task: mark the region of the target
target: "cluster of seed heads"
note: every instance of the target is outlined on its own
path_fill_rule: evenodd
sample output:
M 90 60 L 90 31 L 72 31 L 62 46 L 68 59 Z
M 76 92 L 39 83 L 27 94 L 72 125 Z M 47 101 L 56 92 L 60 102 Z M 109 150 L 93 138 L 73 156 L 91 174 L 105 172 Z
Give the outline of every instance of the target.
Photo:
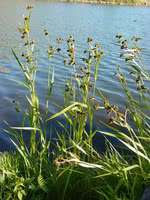
M 137 42 L 136 43 L 134 48 L 129 48 L 127 44 L 127 40 L 122 40 L 120 41 L 121 45 L 121 48 L 123 52 L 120 55 L 120 57 L 124 57 L 125 61 L 129 63 L 127 64 L 134 66 L 137 61 L 135 60 L 138 60 L 138 53 L 141 49 L 138 46 L 138 41 L 142 39 L 141 38 L 133 36 L 131 39 L 131 41 Z M 130 74 L 134 76 L 135 82 L 137 86 L 137 90 L 140 91 L 146 91 L 147 89 L 147 88 L 144 83 L 143 78 L 141 74 L 138 70 L 132 70 L 131 69 Z M 113 75 L 119 75 L 119 80 L 121 83 L 125 83 L 125 78 L 121 72 L 117 72 Z M 120 39 L 124 36 L 120 35 L 115 36 L 119 39 Z M 120 70 L 120 66 L 119 69 L 117 70 Z
M 74 40 L 73 36 L 70 36 L 67 41 L 68 47 L 67 51 L 68 53 L 69 59 L 70 57 L 69 61 L 64 60 L 64 64 L 67 65 L 65 64 L 71 65 L 72 65 L 72 66 L 76 64 L 75 55 L 75 38 Z
M 27 31 L 26 32 L 25 28 L 18 27 L 19 32 L 22 34 L 21 37 L 23 39 L 27 38 L 26 37 Z
M 52 46 L 48 46 L 48 50 L 47 51 L 49 58 L 52 57 L 55 51 L 55 48 Z
M 118 72 L 115 72 L 114 75 L 117 76 L 115 75 L 119 76 L 118 81 L 119 79 L 120 83 L 122 83 L 122 84 L 126 82 L 124 75 L 120 72 L 120 66 L 118 66 Z
M 67 81 L 66 85 L 65 92 L 72 96 L 76 95 L 75 94 L 74 90 L 72 86 L 73 85 L 69 85 L 69 81 Z
M 90 82 L 91 71 L 90 73 L 89 70 L 87 66 L 86 65 L 82 67 L 82 66 L 79 67 L 80 71 L 80 74 L 76 74 L 76 78 L 80 79 L 80 88 L 82 88 L 84 90 L 92 88 L 92 84 Z
M 65 156 L 65 157 L 61 155 L 52 162 L 55 164 L 57 172 L 60 168 L 60 167 L 67 163 L 67 164 L 72 165 L 76 165 L 81 161 L 76 157 L 78 156 L 74 155 L 74 158 L 68 157 Z
M 56 41 L 59 45 L 63 39 L 59 37 L 60 38 L 56 38 Z
M 104 104 L 104 108 L 106 109 L 107 113 L 108 116 L 112 115 L 112 117 L 110 117 L 108 123 L 118 122 L 121 123 L 122 126 L 126 126 L 126 114 L 121 114 L 123 113 L 119 112 L 119 110 L 118 106 L 110 104 L 108 101 L 105 101 Z
M 80 71 L 80 74 L 77 74 L 76 77 L 80 79 L 81 79 L 80 86 L 83 90 L 87 90 L 93 87 L 91 83 L 90 84 L 91 74 L 91 70 L 88 70 L 91 68 L 92 64 L 92 60 L 94 57 L 95 63 L 100 59 L 104 52 L 102 51 L 104 50 L 100 50 L 99 52 L 99 44 L 96 43 L 94 46 L 94 48 L 91 43 L 93 40 L 93 39 L 89 37 L 87 40 L 88 43 L 90 43 L 90 48 L 91 46 L 90 50 L 84 50 L 84 54 L 88 55 L 85 57 L 81 57 L 82 61 L 86 64 L 82 67 L 82 66 L 79 67 Z
M 48 31 L 46 30 L 48 29 L 44 29 L 44 33 L 46 36 L 49 35 Z
M 25 9 L 29 10 L 35 7 L 32 5 L 30 6 L 29 6 Z
M 21 38 L 24 39 L 26 38 L 26 34 L 28 33 L 28 30 L 25 28 L 18 27 L 18 29 L 22 35 Z M 27 24 L 29 19 L 28 17 L 23 17 L 23 19 L 25 22 L 23 23 Z M 27 10 L 29 10 L 33 8 L 33 5 L 29 6 L 28 5 Z M 26 23 L 26 21 L 27 21 L 27 22 Z

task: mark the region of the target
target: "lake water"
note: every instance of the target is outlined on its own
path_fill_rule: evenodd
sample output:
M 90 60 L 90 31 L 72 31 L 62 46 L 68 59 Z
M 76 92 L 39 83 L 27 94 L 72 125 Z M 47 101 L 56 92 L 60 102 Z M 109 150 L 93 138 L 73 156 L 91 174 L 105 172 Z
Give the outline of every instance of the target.
M 103 46 L 104 52 L 98 74 L 97 88 L 101 88 L 102 91 L 112 104 L 118 104 L 123 111 L 125 104 L 128 103 L 125 98 L 123 91 L 116 77 L 113 76 L 117 69 L 117 65 L 121 65 L 121 69 L 127 76 L 128 81 L 131 78 L 128 74 L 128 66 L 119 58 L 120 50 L 115 37 L 118 34 L 122 34 L 128 39 L 135 35 L 144 39 L 140 41 L 140 45 L 143 49 L 143 57 L 149 71 L 150 68 L 150 7 L 130 7 L 95 5 L 88 4 L 72 3 L 41 1 L 32 1 L 6 0 L 4 1 L 0 0 L 0 67 L 8 70 L 6 73 L 0 68 L 0 150 L 3 151 L 9 149 L 10 143 L 8 136 L 2 129 L 7 127 L 4 122 L 5 120 L 13 126 L 18 126 L 18 119 L 12 102 L 14 100 L 25 107 L 28 105 L 25 98 L 26 90 L 10 79 L 23 81 L 23 75 L 10 50 L 10 46 L 14 48 L 19 56 L 23 50 L 23 42 L 17 29 L 19 22 L 22 22 L 22 14 L 26 12 L 26 7 L 33 4 L 34 8 L 32 11 L 31 30 L 32 34 L 31 34 L 35 41 L 40 59 L 39 64 L 39 71 L 37 74 L 38 93 L 40 98 L 40 103 L 41 109 L 44 109 L 47 80 L 47 65 L 46 46 L 47 42 L 43 32 L 45 28 L 49 31 L 51 44 L 55 43 L 56 37 L 60 37 L 64 39 L 64 42 L 71 34 L 76 40 L 76 47 L 78 57 L 80 51 L 88 48 L 87 39 L 88 37 L 92 37 L 95 43 L 99 43 L 102 48 Z M 53 63 L 55 70 L 55 78 L 54 89 L 52 93 L 51 101 L 63 106 L 63 96 L 59 90 L 64 90 L 65 80 L 69 79 L 69 68 L 63 64 L 63 59 L 54 59 Z M 97 119 L 107 120 L 105 113 L 100 111 L 95 113 Z M 49 115 L 56 113 L 59 109 L 51 103 L 49 110 Z M 136 96 L 136 91 L 132 86 L 130 86 L 132 94 Z M 27 143 L 29 140 L 29 135 L 25 136 Z M 22 118 L 21 114 L 20 112 L 18 118 Z M 96 98 L 99 98 L 98 93 Z

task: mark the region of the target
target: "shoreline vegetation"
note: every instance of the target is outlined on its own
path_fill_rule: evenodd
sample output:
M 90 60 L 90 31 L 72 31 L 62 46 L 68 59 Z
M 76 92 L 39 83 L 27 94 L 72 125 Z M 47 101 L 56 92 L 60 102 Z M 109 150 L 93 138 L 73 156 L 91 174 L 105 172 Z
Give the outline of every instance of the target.
M 132 0 L 128 0 L 118 1 L 120 0 L 109 1 L 105 0 L 107 1 L 103 0 L 104 1 L 96 0 L 69 0 L 69 2 L 72 2 L 77 3 L 75 2 L 81 3 L 85 3 L 96 4 L 107 5 L 111 5 L 126 6 L 145 6 L 149 7 L 150 5 L 150 1 L 140 1 Z
M 150 1 L 148 0 L 146 1 L 142 0 L 144 1 L 140 0 L 142 1 L 134 0 L 121 0 L 123 1 L 116 0 L 112 1 L 106 0 L 107 1 L 103 0 L 104 1 L 98 0 L 68 0 L 70 1 L 66 0 L 57 0 L 63 2 L 79 3 L 95 4 L 107 5 L 111 5 L 126 6 L 145 6 L 149 7 L 150 5 Z
M 139 96 L 139 100 L 135 99 L 128 87 L 128 82 L 121 69 L 121 66 L 117 66 L 115 75 L 121 85 L 128 100 L 128 105 L 124 112 L 120 112 L 119 107 L 110 103 L 96 85 L 101 57 L 105 55 L 99 44 L 95 43 L 92 37 L 88 37 L 87 41 L 89 48 L 81 52 L 81 57 L 76 58 L 76 42 L 72 35 L 65 41 L 61 38 L 56 38 L 56 44 L 52 46 L 49 33 L 47 29 L 43 30 L 43 35 L 47 40 L 47 50 L 44 51 L 47 56 L 47 95 L 45 101 L 45 117 L 41 114 L 39 109 L 40 101 L 36 85 L 36 75 L 39 68 L 38 61 L 38 52 L 35 47 L 36 41 L 30 39 L 30 30 L 31 10 L 34 6 L 27 6 L 27 16 L 23 16 L 23 24 L 18 27 L 24 46 L 20 56 L 11 47 L 12 53 L 17 63 L 24 76 L 24 82 L 14 81 L 19 84 L 27 91 L 25 97 L 28 101 L 29 106 L 26 110 L 13 100 L 17 118 L 19 119 L 21 111 L 24 115 L 19 127 L 13 127 L 5 121 L 9 128 L 4 130 L 15 138 L 11 140 L 16 148 L 16 152 L 0 153 L 0 199 L 13 200 L 81 200 L 139 200 L 145 189 L 150 186 L 150 136 L 149 114 L 150 110 L 148 85 L 150 82 L 150 76 L 147 70 L 141 55 L 141 49 L 139 45 L 140 38 L 134 36 L 128 41 L 121 35 L 116 35 L 117 43 L 120 48 L 120 58 L 124 60 L 129 68 L 129 74 L 132 80 L 132 84 L 137 90 Z M 62 57 L 62 62 L 70 73 L 70 77 L 67 81 L 63 92 L 64 98 L 64 107 L 59 107 L 60 111 L 50 117 L 48 112 L 51 101 L 51 94 L 55 86 L 55 76 L 53 65 L 53 58 Z M 109 118 L 108 124 L 99 120 L 99 123 L 104 125 L 110 129 L 110 133 L 99 130 L 93 130 L 93 123 L 95 110 L 101 112 L 102 108 Z M 106 149 L 105 153 L 101 154 L 93 147 L 93 138 L 97 133 L 105 137 Z M 56 118 L 62 130 L 55 130 L 55 126 L 48 129 L 48 121 Z M 109 137 L 114 137 L 121 145 L 119 147 L 120 151 L 110 143 Z M 24 131 L 30 131 L 30 144 L 25 143 L 23 135 Z M 62 124 L 58 119 L 62 114 L 66 120 L 66 124 Z M 67 49 L 65 56 L 61 51 L 67 43 Z M 101 99 L 96 99 L 95 94 L 97 90 Z M 50 152 L 51 145 L 55 146 L 54 152 Z M 56 131 L 57 137 L 53 139 L 53 131 Z M 123 150 L 127 150 L 130 153 L 125 155 Z M 87 122 L 89 126 L 88 131 L 86 128 Z M 122 130 L 126 130 L 127 134 Z
M 55 2 L 62 2 L 75 3 L 79 3 L 94 4 L 108 5 L 123 6 L 136 6 L 149 7 L 150 5 L 150 0 L 50 0 L 48 1 Z M 39 1 L 37 0 L 32 0 L 33 2 L 35 1 Z M 42 0 L 44 1 L 46 0 Z

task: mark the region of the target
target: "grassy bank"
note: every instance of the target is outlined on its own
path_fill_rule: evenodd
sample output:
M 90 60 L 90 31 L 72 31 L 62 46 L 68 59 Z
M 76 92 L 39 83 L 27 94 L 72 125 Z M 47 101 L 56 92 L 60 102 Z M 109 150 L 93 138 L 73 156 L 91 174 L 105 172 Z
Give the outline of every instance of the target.
M 139 95 L 139 101 L 135 100 L 128 88 L 128 83 L 119 65 L 115 74 L 123 88 L 129 103 L 125 111 L 122 113 L 117 105 L 112 105 L 105 97 L 101 91 L 96 85 L 101 57 L 104 56 L 104 51 L 100 48 L 99 44 L 95 44 L 92 38 L 86 38 L 90 48 L 83 51 L 79 61 L 76 56 L 76 41 L 71 35 L 67 41 L 67 55 L 62 55 L 60 45 L 64 40 L 57 37 L 55 46 L 51 46 L 51 42 L 49 36 L 49 32 L 45 29 L 43 33 L 47 40 L 47 48 L 46 53 L 48 57 L 48 62 L 47 96 L 45 100 L 45 115 L 41 114 L 39 107 L 40 100 L 37 94 L 36 81 L 36 74 L 40 66 L 38 64 L 38 53 L 35 49 L 35 42 L 30 39 L 30 26 L 31 10 L 34 6 L 27 6 L 28 13 L 27 17 L 23 16 L 23 25 L 18 28 L 25 47 L 21 59 L 12 48 L 12 52 L 24 76 L 24 82 L 19 82 L 27 92 L 26 97 L 30 107 L 26 110 L 21 110 L 24 114 L 24 118 L 20 127 L 12 127 L 8 123 L 8 128 L 7 132 L 16 138 L 12 141 L 18 151 L 5 153 L 0 155 L 0 199 L 23 200 L 23 199 L 42 200 L 48 199 L 65 200 L 125 200 L 138 200 L 146 187 L 150 185 L 149 167 L 150 163 L 149 130 L 149 92 L 147 88 L 150 78 L 141 55 L 141 50 L 139 47 L 139 42 L 140 38 L 132 37 L 130 42 L 124 39 L 122 35 L 117 35 L 116 37 L 122 51 L 120 57 L 128 63 L 130 76 Z M 52 63 L 53 59 L 59 57 L 63 58 L 62 63 L 70 69 L 70 80 L 67 80 L 64 91 L 64 106 L 63 108 L 58 105 L 60 111 L 50 117 L 48 113 L 52 90 L 54 89 L 55 75 Z M 110 132 L 103 132 L 99 130 L 93 130 L 93 121 L 95 110 L 99 111 L 105 110 L 109 118 L 108 124 L 99 121 L 111 130 Z M 51 154 L 49 150 L 52 144 L 53 139 L 47 140 L 48 134 L 52 135 L 53 129 L 48 130 L 48 122 L 55 118 L 58 120 L 61 130 L 55 130 L 57 134 L 57 138 L 55 138 L 55 150 Z M 93 138 L 97 134 L 106 135 L 106 152 L 102 155 L 97 152 L 93 146 Z M 120 148 L 128 150 L 129 154 L 118 152 L 116 148 L 108 141 L 107 136 L 115 137 L 122 145 Z M 27 130 L 30 131 L 30 146 L 26 144 L 23 139 L 22 132 Z M 59 118 L 60 114 L 64 116 L 66 124 L 60 123 Z M 97 89 L 102 100 L 96 99 L 95 93 Z M 16 110 L 19 115 L 17 104 L 15 104 Z M 23 126 L 27 120 L 28 127 Z M 88 131 L 86 128 L 87 122 L 89 126 Z M 37 141 L 37 135 L 41 136 Z M 125 130 L 126 134 L 121 130 Z

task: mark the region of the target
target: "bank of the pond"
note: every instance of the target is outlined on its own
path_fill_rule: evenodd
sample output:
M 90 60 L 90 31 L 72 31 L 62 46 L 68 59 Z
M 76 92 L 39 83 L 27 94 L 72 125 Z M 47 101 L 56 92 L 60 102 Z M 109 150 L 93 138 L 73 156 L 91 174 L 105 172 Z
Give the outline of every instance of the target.
M 57 0 L 63 2 L 79 3 L 95 4 L 107 5 L 111 5 L 126 6 L 140 6 L 149 7 L 150 5 L 150 0 L 146 0 L 136 1 L 137 0 L 129 1 L 122 1 L 116 0 L 112 1 L 98 0 Z M 50 0 L 53 1 L 58 1 L 56 0 Z

